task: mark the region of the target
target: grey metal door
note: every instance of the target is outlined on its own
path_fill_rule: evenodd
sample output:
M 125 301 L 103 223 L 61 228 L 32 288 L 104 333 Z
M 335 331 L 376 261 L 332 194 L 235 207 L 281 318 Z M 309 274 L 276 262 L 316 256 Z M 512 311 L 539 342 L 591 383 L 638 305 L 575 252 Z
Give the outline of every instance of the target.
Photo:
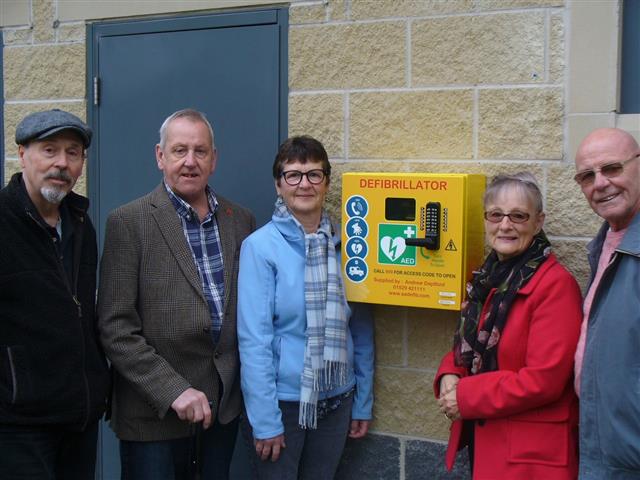
M 96 131 L 96 141 L 92 146 L 88 171 L 94 218 L 99 230 L 111 209 L 150 191 L 162 178 L 155 162 L 154 151 L 160 124 L 173 111 L 190 106 L 205 112 L 214 127 L 219 155 L 218 167 L 211 182 L 215 190 L 253 209 L 259 222 L 267 222 L 271 212 L 270 199 L 274 197 L 270 168 L 279 142 L 286 137 L 287 53 L 286 49 L 287 9 L 267 10 L 150 20 L 95 24 L 90 27 L 92 40 L 89 56 L 92 71 L 88 80 L 90 99 L 89 120 Z
M 158 140 L 158 130 L 164 118 L 176 110 L 191 107 L 206 113 L 214 128 L 219 157 L 217 168 L 211 182 L 215 191 L 253 210 L 260 225 L 270 218 L 275 193 L 271 175 L 271 165 L 279 143 L 287 136 L 287 8 L 274 9 L 90 24 L 88 92 L 89 96 L 88 121 L 95 130 L 95 140 L 89 153 L 88 178 L 93 217 L 101 246 L 105 219 L 111 210 L 150 191 L 159 183 L 161 176 L 155 161 L 154 148 Z M 119 478 L 117 443 L 109 428 L 102 428 L 98 478 L 111 479 Z

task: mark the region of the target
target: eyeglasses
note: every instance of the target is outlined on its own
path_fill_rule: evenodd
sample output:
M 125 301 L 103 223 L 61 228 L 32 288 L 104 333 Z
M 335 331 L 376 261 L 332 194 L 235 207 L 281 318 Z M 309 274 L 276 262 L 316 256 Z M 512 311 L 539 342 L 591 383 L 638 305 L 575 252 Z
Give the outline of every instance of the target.
M 625 165 L 631 161 L 640 158 L 640 154 L 637 154 L 628 160 L 609 163 L 598 168 L 586 170 L 579 172 L 574 176 L 574 180 L 582 187 L 589 186 L 595 182 L 596 174 L 598 171 L 604 176 L 608 178 L 616 177 L 622 174 Z
M 321 183 L 324 181 L 326 174 L 324 170 L 318 169 L 314 169 L 306 172 L 302 172 L 297 170 L 284 171 L 281 174 L 287 184 L 291 186 L 295 186 L 300 184 L 305 175 L 310 184 L 316 185 Z
M 508 217 L 511 222 L 518 224 L 524 223 L 529 220 L 530 216 L 528 213 L 522 212 L 513 212 L 506 214 L 500 211 L 486 211 L 484 214 L 484 218 L 488 221 L 492 223 L 501 223 L 504 217 Z

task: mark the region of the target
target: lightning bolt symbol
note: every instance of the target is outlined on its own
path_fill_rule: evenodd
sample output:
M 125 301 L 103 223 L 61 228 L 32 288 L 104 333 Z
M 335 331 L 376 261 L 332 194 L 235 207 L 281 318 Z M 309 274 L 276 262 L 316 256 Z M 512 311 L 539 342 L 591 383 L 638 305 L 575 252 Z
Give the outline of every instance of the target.
M 391 254 L 393 259 L 395 260 L 396 256 L 396 252 L 398 247 L 397 246 L 396 244 L 393 244 L 390 248 L 389 250 Z

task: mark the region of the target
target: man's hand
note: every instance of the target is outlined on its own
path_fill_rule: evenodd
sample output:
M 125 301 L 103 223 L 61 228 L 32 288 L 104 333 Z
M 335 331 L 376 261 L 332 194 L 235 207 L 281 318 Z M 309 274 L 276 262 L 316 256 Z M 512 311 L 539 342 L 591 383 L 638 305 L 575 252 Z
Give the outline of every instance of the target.
M 194 423 L 203 422 L 204 429 L 208 429 L 212 422 L 212 415 L 208 400 L 204 393 L 193 388 L 189 387 L 171 404 L 171 408 L 175 411 L 180 419 Z
M 364 437 L 368 432 L 369 427 L 370 423 L 370 420 L 351 420 L 350 428 L 348 436 L 351 438 L 355 439 Z
M 286 448 L 284 433 L 275 437 L 264 439 L 254 439 L 254 443 L 257 456 L 263 461 L 265 461 L 270 458 L 272 462 L 276 462 L 280 455 L 281 449 Z

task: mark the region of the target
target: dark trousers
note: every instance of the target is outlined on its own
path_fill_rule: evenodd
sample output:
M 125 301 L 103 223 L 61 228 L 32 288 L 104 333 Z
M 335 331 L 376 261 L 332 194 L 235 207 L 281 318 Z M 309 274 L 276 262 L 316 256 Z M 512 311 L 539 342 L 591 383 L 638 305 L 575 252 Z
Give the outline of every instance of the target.
M 339 404 L 335 404 L 333 408 L 325 412 L 317 422 L 317 429 L 302 429 L 298 424 L 299 402 L 279 401 L 285 432 L 285 440 L 286 448 L 281 450 L 280 457 L 275 463 L 270 460 L 263 461 L 257 456 L 253 447 L 253 435 L 247 420 L 243 421 L 242 429 L 245 440 L 251 447 L 250 455 L 254 468 L 254 472 L 259 480 L 332 480 L 338 467 L 344 448 L 350 424 L 353 395 L 340 398 Z
M 86 480 L 95 478 L 96 446 L 98 427 L 98 422 L 94 422 L 83 431 L 75 431 L 63 426 L 22 426 L 0 425 L 0 479 L 7 480 Z
M 222 425 L 216 420 L 208 429 L 196 434 L 194 429 L 194 435 L 190 437 L 164 441 L 151 441 L 147 442 L 129 441 L 120 441 L 121 475 L 121 480 L 190 480 L 195 477 L 191 464 L 193 458 L 200 452 L 201 470 L 203 480 L 227 480 L 234 449 L 238 427 L 238 418 L 228 424 Z

